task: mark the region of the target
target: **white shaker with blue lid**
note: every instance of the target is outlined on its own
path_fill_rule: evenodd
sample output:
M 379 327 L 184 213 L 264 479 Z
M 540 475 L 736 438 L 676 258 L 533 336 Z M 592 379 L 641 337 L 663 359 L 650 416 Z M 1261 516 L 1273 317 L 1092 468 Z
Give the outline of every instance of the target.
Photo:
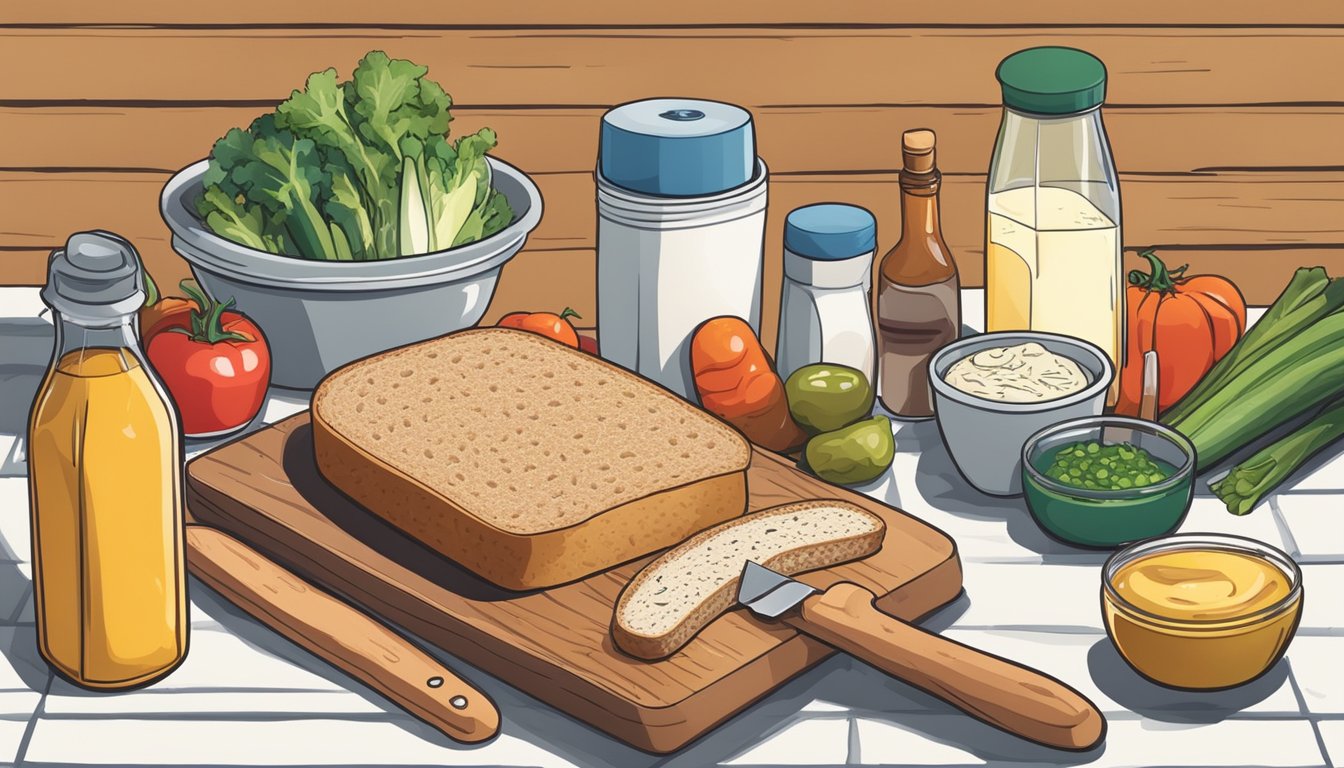
M 621 105 L 607 112 L 602 119 L 597 174 L 598 233 L 597 238 L 598 339 L 602 356 L 659 383 L 683 397 L 694 398 L 695 390 L 690 368 L 689 341 L 696 328 L 707 319 L 723 315 L 742 317 L 759 333 L 767 179 L 766 165 L 757 157 L 751 113 L 731 104 L 693 99 L 653 99 Z
M 821 362 L 848 366 L 862 371 L 870 383 L 874 382 L 876 348 L 871 309 L 872 266 L 876 247 L 876 222 L 872 214 L 864 208 L 846 204 L 824 203 L 797 208 L 788 215 L 785 226 L 784 278 L 776 359 L 778 374 L 785 379 L 800 367 Z

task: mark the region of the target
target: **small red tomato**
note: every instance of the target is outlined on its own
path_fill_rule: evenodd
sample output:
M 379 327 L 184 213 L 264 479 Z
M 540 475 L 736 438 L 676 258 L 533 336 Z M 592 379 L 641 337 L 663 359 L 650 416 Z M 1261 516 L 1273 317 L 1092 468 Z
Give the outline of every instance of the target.
M 497 323 L 498 327 L 516 328 L 538 334 L 575 348 L 580 348 L 579 336 L 568 318 L 573 317 L 582 319 L 580 315 L 567 307 L 559 314 L 544 312 L 529 313 L 520 311 L 506 315 Z
M 270 354 L 263 334 L 253 322 L 240 313 L 228 310 L 233 300 L 220 304 L 195 288 L 184 284 L 183 288 L 196 301 L 199 310 L 171 315 L 158 324 L 147 337 L 146 355 L 179 409 L 185 434 L 192 437 L 218 435 L 244 426 L 256 416 L 264 402 L 270 374 Z
M 579 348 L 583 351 L 596 356 L 600 355 L 598 345 L 596 339 L 588 336 L 579 336 Z

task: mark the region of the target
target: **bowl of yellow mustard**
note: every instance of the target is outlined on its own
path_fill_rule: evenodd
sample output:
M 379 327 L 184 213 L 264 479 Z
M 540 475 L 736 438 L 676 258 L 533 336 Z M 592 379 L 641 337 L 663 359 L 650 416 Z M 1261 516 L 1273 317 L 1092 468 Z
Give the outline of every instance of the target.
M 1102 608 L 1108 634 L 1122 658 L 1142 676 L 1164 686 L 1192 690 L 1215 690 L 1246 684 L 1268 671 L 1283 656 L 1300 620 L 1303 593 L 1301 569 L 1287 554 L 1262 542 L 1235 536 L 1208 534 L 1180 534 L 1139 542 L 1113 554 L 1103 567 Z

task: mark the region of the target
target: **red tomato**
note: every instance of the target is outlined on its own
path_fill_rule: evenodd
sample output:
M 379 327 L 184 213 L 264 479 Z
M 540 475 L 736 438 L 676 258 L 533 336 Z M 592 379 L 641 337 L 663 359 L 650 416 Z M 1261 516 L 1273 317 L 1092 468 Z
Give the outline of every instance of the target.
M 600 354 L 598 344 L 596 339 L 586 336 L 579 336 L 579 348 L 583 351 L 596 356 Z
M 206 436 L 234 430 L 250 422 L 259 412 L 264 401 L 270 374 L 270 353 L 264 337 L 259 328 L 241 313 L 225 310 L 203 295 L 198 300 L 202 311 L 170 314 L 154 325 L 146 339 L 146 355 L 180 411 L 184 432 L 189 436 Z
M 538 334 L 575 348 L 581 348 L 578 334 L 567 318 L 580 316 L 567 306 L 562 313 L 538 312 L 534 313 L 518 312 L 506 315 L 497 323 L 498 327 L 516 328 Z

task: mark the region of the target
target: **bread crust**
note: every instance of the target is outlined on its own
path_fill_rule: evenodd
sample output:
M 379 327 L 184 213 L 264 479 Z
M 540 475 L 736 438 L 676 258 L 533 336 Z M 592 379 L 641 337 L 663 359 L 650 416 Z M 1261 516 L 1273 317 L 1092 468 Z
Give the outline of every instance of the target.
M 645 581 L 655 576 L 659 569 L 700 546 L 708 539 L 723 531 L 753 522 L 763 515 L 785 515 L 800 510 L 839 506 L 872 519 L 876 527 L 869 532 L 789 549 L 765 560 L 759 564 L 789 576 L 808 571 L 832 566 L 871 555 L 881 548 L 887 526 L 881 518 L 848 502 L 836 500 L 815 500 L 777 506 L 741 517 L 704 530 L 664 553 L 643 568 L 622 591 L 614 609 L 611 631 L 616 646 L 627 654 L 646 660 L 663 659 L 677 652 L 716 617 L 734 607 L 737 601 L 738 577 L 733 577 L 719 586 L 696 606 L 687 617 L 668 632 L 658 635 L 645 634 L 623 624 L 621 618 L 629 601 Z
M 315 392 L 311 414 L 315 460 L 320 473 L 343 494 L 412 537 L 500 587 L 520 591 L 547 588 L 581 579 L 672 545 L 705 528 L 743 514 L 747 501 L 746 469 L 750 466 L 750 446 L 741 437 L 745 455 L 739 469 L 655 492 L 595 513 L 586 519 L 564 527 L 524 533 L 499 528 L 409 474 L 395 468 L 334 428 L 323 414 L 323 396 L 330 377 Z M 655 385 L 617 368 L 639 386 Z M 408 347 L 382 354 L 404 354 Z M 519 331 L 506 332 L 528 337 L 532 335 Z M 352 369 L 375 357 L 351 364 Z M 705 419 L 718 422 L 706 413 Z

